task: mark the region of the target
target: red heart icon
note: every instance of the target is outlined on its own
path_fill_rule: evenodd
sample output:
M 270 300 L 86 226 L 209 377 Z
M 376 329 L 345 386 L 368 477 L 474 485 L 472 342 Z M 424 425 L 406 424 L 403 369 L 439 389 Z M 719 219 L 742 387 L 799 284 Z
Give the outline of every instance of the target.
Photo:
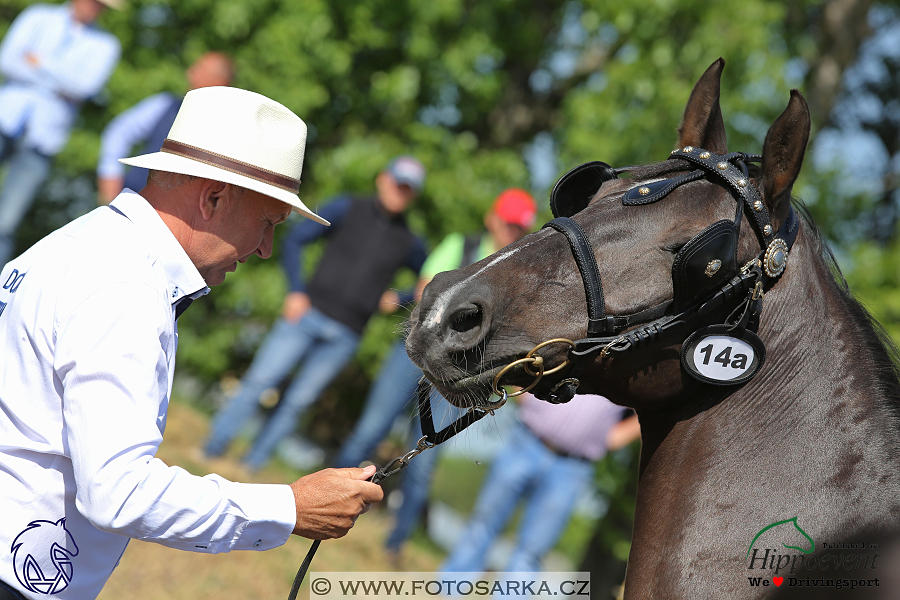
M 776 586 L 780 586 L 783 582 L 783 577 L 773 577 L 773 581 Z

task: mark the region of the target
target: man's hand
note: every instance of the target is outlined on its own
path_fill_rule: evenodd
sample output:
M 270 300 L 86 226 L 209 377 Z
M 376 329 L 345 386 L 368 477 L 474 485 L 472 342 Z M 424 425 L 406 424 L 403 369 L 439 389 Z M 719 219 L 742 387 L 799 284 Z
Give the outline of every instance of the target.
M 31 52 L 29 52 L 24 55 L 24 59 L 31 67 L 38 68 L 40 67 L 42 62 L 39 57 L 39 56 Z
M 297 519 L 293 534 L 310 539 L 319 540 L 343 537 L 354 524 L 358 516 L 366 512 L 373 502 L 380 502 L 383 498 L 382 486 L 366 481 L 377 471 L 373 465 L 363 468 L 326 469 L 303 477 L 291 484 L 296 503 Z
M 298 322 L 311 306 L 311 302 L 308 295 L 303 292 L 289 292 L 285 299 L 282 310 L 282 315 L 285 320 L 292 323 Z
M 379 302 L 379 309 L 382 314 L 392 314 L 397 311 L 400 305 L 400 298 L 398 293 L 393 290 L 387 290 L 382 295 Z
M 108 205 L 123 189 L 124 183 L 123 178 L 98 178 L 98 205 Z

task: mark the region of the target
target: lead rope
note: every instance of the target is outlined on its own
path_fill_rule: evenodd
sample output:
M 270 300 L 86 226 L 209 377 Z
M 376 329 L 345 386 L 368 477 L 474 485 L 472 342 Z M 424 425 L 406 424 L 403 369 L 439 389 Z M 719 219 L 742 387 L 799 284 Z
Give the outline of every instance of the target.
M 403 455 L 392 460 L 373 474 L 369 481 L 380 485 L 381 481 L 403 470 L 409 463 L 411 459 L 426 450 L 432 448 L 449 439 L 504 404 L 508 396 L 505 391 L 498 402 L 482 407 L 473 407 L 468 412 L 440 431 L 435 432 L 430 401 L 431 384 L 423 377 L 419 382 L 416 390 L 421 426 L 423 435 L 418 441 L 415 448 Z M 296 600 L 301 585 L 322 540 L 314 540 L 295 577 L 287 600 Z

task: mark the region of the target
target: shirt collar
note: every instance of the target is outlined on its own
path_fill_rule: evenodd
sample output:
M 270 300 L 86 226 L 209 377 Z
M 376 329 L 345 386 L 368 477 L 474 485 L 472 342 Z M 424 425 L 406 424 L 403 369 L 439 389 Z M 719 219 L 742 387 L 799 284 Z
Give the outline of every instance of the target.
M 175 237 L 150 204 L 138 194 L 126 189 L 110 203 L 110 207 L 128 218 L 140 232 L 146 243 L 147 248 L 160 263 L 166 276 L 168 287 L 168 295 L 172 304 L 186 296 L 195 299 L 208 293 L 210 289 L 199 272 Z

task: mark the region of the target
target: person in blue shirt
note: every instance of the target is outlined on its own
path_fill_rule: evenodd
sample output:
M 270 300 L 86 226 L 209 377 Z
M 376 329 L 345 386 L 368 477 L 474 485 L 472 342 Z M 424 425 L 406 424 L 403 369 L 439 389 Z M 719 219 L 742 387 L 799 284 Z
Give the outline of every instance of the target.
M 80 104 L 100 92 L 114 70 L 120 55 L 120 44 L 116 37 L 95 25 L 95 21 L 106 7 L 120 8 L 123 0 L 74 0 L 64 5 L 32 4 L 15 19 L 0 46 L 0 72 L 5 80 L 0 89 L 0 164 L 7 163 L 8 173 L 0 188 L 0 267 L 9 260 L 14 250 L 15 232 L 49 172 L 52 157 L 64 147 Z
M 401 156 L 393 160 L 376 178 L 377 195 L 361 199 L 340 197 L 319 210 L 319 215 L 332 224 L 328 228 L 310 221 L 298 223 L 283 242 L 282 263 L 289 281 L 289 290 L 279 319 L 256 354 L 242 381 L 240 390 L 214 417 L 209 438 L 204 449 L 208 457 L 221 456 L 255 411 L 262 393 L 277 386 L 300 364 L 300 368 L 243 460 L 248 469 L 258 470 L 266 464 L 279 442 L 293 431 L 300 416 L 339 373 L 356 352 L 363 329 L 371 316 L 385 303 L 384 296 L 397 294 L 387 289 L 398 270 L 405 267 L 418 274 L 426 258 L 425 243 L 409 230 L 403 215 L 424 185 L 425 168 L 413 157 Z M 326 235 L 329 241 L 314 273 L 307 283 L 301 271 L 303 249 L 309 244 Z
M 159 152 L 184 98 L 168 92 L 160 92 L 146 98 L 115 117 L 104 129 L 101 139 L 100 156 L 97 167 L 99 204 L 107 204 L 125 188 L 140 191 L 147 183 L 148 170 L 135 167 L 127 168 L 118 159 L 131 155 L 132 147 L 143 142 L 143 153 Z M 229 86 L 234 76 L 234 65 L 229 56 L 219 52 L 207 52 L 199 57 L 185 73 L 190 90 L 216 86 Z

